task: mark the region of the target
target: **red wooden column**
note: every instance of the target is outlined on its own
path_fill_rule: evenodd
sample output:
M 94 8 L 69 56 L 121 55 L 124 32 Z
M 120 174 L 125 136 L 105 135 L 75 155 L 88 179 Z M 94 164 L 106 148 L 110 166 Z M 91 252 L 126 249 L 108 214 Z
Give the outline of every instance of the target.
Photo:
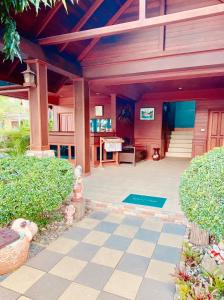
M 113 132 L 116 132 L 117 128 L 116 127 L 117 123 L 116 125 L 117 121 L 116 115 L 117 99 L 117 95 L 115 94 L 111 94 L 111 114 L 112 124 L 112 128 Z
M 48 96 L 47 73 L 47 66 L 44 62 L 37 60 L 27 61 L 31 69 L 35 72 L 36 76 L 36 87 L 31 87 L 29 90 L 29 103 L 30 115 L 31 139 L 30 150 L 37 151 L 43 151 L 49 149 L 48 138 Z
M 75 123 L 76 145 L 76 164 L 81 165 L 83 169 L 83 173 L 87 174 L 90 173 L 90 128 L 89 105 L 89 90 L 88 83 L 85 79 L 81 79 L 74 82 L 74 86 L 73 93 L 74 97 Z

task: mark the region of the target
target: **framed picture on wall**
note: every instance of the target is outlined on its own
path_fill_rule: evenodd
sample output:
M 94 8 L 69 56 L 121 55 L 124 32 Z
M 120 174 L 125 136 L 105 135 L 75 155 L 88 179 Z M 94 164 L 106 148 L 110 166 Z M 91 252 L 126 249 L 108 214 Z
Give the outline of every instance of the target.
M 140 108 L 140 120 L 154 120 L 155 118 L 155 108 Z
M 102 117 L 103 115 L 103 106 L 99 105 L 95 106 L 95 116 L 98 117 Z

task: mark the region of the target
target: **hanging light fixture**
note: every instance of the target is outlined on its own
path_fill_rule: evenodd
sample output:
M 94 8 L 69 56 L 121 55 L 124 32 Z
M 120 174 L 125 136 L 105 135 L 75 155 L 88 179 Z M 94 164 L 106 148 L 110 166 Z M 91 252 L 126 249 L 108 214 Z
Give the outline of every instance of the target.
M 34 72 L 31 70 L 29 65 L 27 65 L 27 69 L 26 70 L 22 72 L 24 79 L 24 81 L 23 86 L 26 87 L 36 87 L 35 80 L 36 76 L 35 72 Z

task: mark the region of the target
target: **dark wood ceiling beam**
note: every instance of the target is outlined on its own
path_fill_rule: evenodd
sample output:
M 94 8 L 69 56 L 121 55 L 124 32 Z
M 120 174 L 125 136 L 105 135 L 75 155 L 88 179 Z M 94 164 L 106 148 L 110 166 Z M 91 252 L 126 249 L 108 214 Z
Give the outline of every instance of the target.
M 78 32 L 87 22 L 99 7 L 104 1 L 105 0 L 96 0 L 91 6 L 88 10 L 78 22 L 71 30 L 71 32 Z M 67 47 L 69 43 L 66 43 L 59 49 L 59 53 L 60 52 L 64 51 L 66 47 Z
M 39 39 L 39 45 L 52 45 L 59 44 L 67 42 L 74 42 L 93 38 L 97 37 L 101 37 L 119 34 L 130 32 L 137 30 L 146 28 L 150 28 L 164 25 L 173 24 L 186 21 L 201 19 L 224 14 L 224 4 L 218 4 L 216 5 L 208 6 L 200 8 L 184 11 L 179 12 L 166 15 L 149 18 L 142 20 L 135 21 L 119 24 L 97 28 L 83 31 L 79 32 L 70 33 Z
M 109 26 L 114 24 L 119 18 L 128 8 L 134 1 L 135 0 L 127 0 L 114 15 L 107 23 L 106 26 Z M 78 57 L 78 61 L 80 61 L 84 59 L 93 48 L 98 42 L 100 39 L 101 38 L 96 38 L 92 40 L 86 48 L 82 51 Z
M 81 66 L 77 63 L 73 61 L 68 59 L 51 50 L 52 49 L 45 50 L 39 45 L 27 39 L 23 38 L 21 38 L 21 40 L 20 47 L 23 60 L 30 59 L 36 59 L 41 60 L 46 62 L 48 66 L 48 69 L 67 77 L 73 79 L 78 78 L 82 76 L 82 70 Z M 3 42 L 2 35 L 0 35 L 0 52 L 2 51 L 3 47 Z
M 112 81 L 115 77 L 124 76 L 131 76 L 139 74 L 152 74 L 164 72 L 178 72 L 182 70 L 188 70 L 200 68 L 212 68 L 217 67 L 224 66 L 224 48 L 219 50 L 215 50 L 199 52 L 188 53 L 184 53 L 176 55 L 165 55 L 153 58 L 145 59 L 144 60 L 128 61 L 110 64 L 102 65 L 89 66 L 83 68 L 83 77 L 90 79 L 95 79 L 100 78 L 105 79 L 112 78 Z
M 224 76 L 224 67 L 209 67 L 207 68 L 200 68 L 188 70 L 179 70 L 175 72 L 171 71 L 167 72 L 153 73 L 143 74 L 128 76 L 117 77 L 102 79 L 94 79 L 89 81 L 90 88 L 94 88 L 108 86 L 132 85 L 138 83 L 152 83 L 154 82 L 180 80 L 185 79 L 200 78 L 215 77 Z
M 61 1 L 59 2 L 57 2 L 57 3 L 54 7 L 50 9 L 47 15 L 44 19 L 39 28 L 37 28 L 35 36 L 37 37 L 44 31 L 47 26 L 57 13 L 63 5 Z

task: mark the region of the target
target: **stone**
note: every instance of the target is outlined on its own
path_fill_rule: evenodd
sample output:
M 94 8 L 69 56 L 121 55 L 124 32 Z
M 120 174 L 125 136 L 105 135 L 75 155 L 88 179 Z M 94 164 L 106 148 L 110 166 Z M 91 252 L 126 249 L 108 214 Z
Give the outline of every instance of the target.
M 19 239 L 10 239 L 11 243 L 6 243 L 0 250 L 0 275 L 6 274 L 16 269 L 26 262 L 28 254 L 30 243 L 33 237 L 37 232 L 38 229 L 36 224 L 27 220 L 20 218 L 22 219 L 17 219 L 12 223 L 11 230 L 19 235 Z
M 201 264 L 204 269 L 208 272 L 215 272 L 213 271 L 218 270 L 223 273 L 224 273 L 224 264 L 218 265 L 215 260 L 214 258 L 210 257 L 211 256 L 207 253 L 206 253 L 203 258 Z

